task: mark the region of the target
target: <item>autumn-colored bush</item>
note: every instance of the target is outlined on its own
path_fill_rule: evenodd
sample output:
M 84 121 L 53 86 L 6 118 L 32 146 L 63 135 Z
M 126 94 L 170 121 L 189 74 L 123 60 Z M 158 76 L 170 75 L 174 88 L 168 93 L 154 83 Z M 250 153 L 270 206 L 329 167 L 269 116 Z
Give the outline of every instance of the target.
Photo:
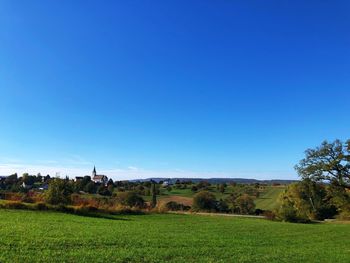
M 274 212 L 267 210 L 268 211 L 264 211 L 263 214 L 264 217 L 269 220 L 273 220 L 272 221 L 276 219 L 276 214 Z
M 21 202 L 28 203 L 34 203 L 35 201 L 30 195 L 26 194 L 24 194 L 21 198 Z
M 5 200 L 14 201 L 21 201 L 21 200 L 23 196 L 23 194 L 21 193 L 5 192 L 3 195 Z

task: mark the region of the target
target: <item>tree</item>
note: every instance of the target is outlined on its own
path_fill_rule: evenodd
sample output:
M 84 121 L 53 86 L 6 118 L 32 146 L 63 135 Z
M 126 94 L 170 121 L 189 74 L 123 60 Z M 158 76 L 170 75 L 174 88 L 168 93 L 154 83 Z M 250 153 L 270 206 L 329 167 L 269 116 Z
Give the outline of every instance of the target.
M 112 179 L 110 178 L 107 183 L 107 186 L 111 185 L 114 186 L 114 183 Z
M 87 183 L 84 188 L 84 191 L 92 194 L 96 192 L 97 189 L 95 188 L 97 188 L 94 182 L 92 181 L 91 181 Z
M 123 205 L 133 207 L 133 206 L 138 207 L 142 207 L 144 206 L 144 202 L 143 198 L 136 193 L 132 191 L 127 191 L 129 192 L 118 192 L 117 197 L 118 202 L 122 204 Z
M 203 210 L 208 211 L 215 210 L 216 206 L 216 199 L 215 195 L 207 191 L 202 191 L 194 195 L 193 200 L 193 209 L 196 210 Z
M 73 193 L 73 188 L 68 179 L 62 179 L 56 178 L 50 181 L 48 191 L 47 191 L 45 196 L 46 202 L 47 202 L 54 205 L 65 204 L 69 204 L 71 200 L 70 198 L 72 193 Z
M 107 188 L 103 183 L 99 185 L 97 189 L 97 193 L 101 195 L 107 196 L 111 196 L 112 195 L 112 191 L 111 193 L 108 188 Z
M 44 178 L 44 182 L 46 182 L 47 183 L 51 178 L 49 174 L 47 174 Z
M 12 185 L 16 184 L 18 180 L 18 176 L 16 172 L 15 174 L 13 174 L 11 175 L 6 177 L 4 181 L 5 186 L 9 189 L 10 189 Z
M 193 192 L 197 192 L 198 190 L 197 186 L 193 185 L 191 188 L 192 193 Z
M 152 208 L 156 207 L 157 203 L 157 198 L 156 194 L 157 196 L 156 186 L 154 182 L 153 181 L 152 188 L 152 192 L 151 190 L 152 194 L 152 200 L 151 204 Z
M 334 216 L 336 212 L 335 208 L 330 202 L 327 192 L 326 187 L 323 185 L 312 181 L 308 179 L 303 180 L 303 181 L 289 185 L 286 191 L 279 197 L 280 206 L 277 211 L 279 218 L 285 221 L 296 222 L 306 222 L 315 219 L 322 220 L 326 218 L 330 218 Z
M 329 182 L 333 185 L 338 186 L 344 189 L 350 189 L 350 140 L 343 144 L 340 140 L 336 140 L 331 143 L 324 141 L 321 146 L 314 149 L 308 149 L 305 153 L 306 157 L 301 160 L 299 164 L 294 167 L 303 180 L 307 178 L 313 181 L 319 182 L 323 182 L 325 181 Z
M 216 202 L 216 210 L 219 212 L 228 212 L 229 210 L 228 204 L 222 199 L 220 199 L 220 200 Z
M 333 204 L 337 206 L 339 212 L 347 210 L 350 211 L 350 193 L 349 195 L 350 187 L 350 140 L 344 143 L 339 140 L 336 140 L 331 143 L 324 141 L 320 146 L 315 149 L 308 149 L 305 153 L 306 157 L 299 162 L 295 167 L 300 177 L 304 180 L 308 180 L 319 183 L 325 182 L 329 184 L 329 194 L 331 197 Z
M 226 184 L 220 184 L 219 189 L 220 192 L 223 193 L 225 192 Z
M 253 214 L 255 211 L 255 206 L 254 199 L 250 196 L 247 194 L 243 194 L 236 199 L 236 203 L 239 210 L 239 213 L 244 214 Z
M 34 184 L 36 179 L 35 176 L 32 176 L 27 173 L 24 173 L 22 176 L 22 182 L 23 182 L 28 185 L 30 185 Z
M 234 192 L 230 194 L 230 196 L 226 198 L 226 202 L 232 213 L 239 213 L 239 211 L 237 207 L 237 198 L 241 195 L 237 192 Z

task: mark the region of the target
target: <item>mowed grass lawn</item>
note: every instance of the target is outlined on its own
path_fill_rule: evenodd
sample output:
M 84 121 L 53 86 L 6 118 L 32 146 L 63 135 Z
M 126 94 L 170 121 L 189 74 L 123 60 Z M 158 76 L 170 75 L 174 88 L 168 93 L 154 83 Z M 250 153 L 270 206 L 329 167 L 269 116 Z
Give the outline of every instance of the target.
M 328 262 L 350 262 L 350 224 L 296 224 L 273 222 L 261 219 L 255 219 L 212 216 L 160 214 L 133 216 L 116 216 L 110 219 L 87 217 L 60 213 L 18 210 L 0 210 L 0 262 Z

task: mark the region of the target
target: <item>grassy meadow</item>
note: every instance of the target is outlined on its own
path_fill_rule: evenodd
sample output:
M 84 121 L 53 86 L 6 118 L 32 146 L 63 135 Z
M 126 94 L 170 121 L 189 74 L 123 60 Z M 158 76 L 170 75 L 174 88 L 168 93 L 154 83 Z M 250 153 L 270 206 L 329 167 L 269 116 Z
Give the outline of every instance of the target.
M 336 224 L 332 223 L 312 224 L 297 224 L 274 222 L 261 219 L 236 218 L 230 217 L 190 215 L 158 214 L 131 216 L 112 216 L 108 218 L 97 218 L 80 216 L 61 213 L 18 210 L 0 210 L 0 262 L 349 262 L 350 254 L 350 224 Z
M 255 201 L 256 207 L 256 208 L 264 210 L 274 210 L 278 205 L 278 200 L 279 196 L 286 188 L 286 186 L 268 186 L 260 195 Z
M 279 186 L 266 186 L 261 189 L 259 197 L 255 199 L 256 208 L 264 210 L 274 210 L 278 205 L 278 198 L 281 193 L 287 188 L 284 184 Z M 161 189 L 161 194 L 156 197 L 161 202 L 175 201 L 181 203 L 191 206 L 193 197 L 196 193 L 192 191 L 189 186 L 187 189 L 177 189 L 173 187 L 171 191 L 167 191 L 166 189 Z M 236 190 L 231 186 L 227 186 L 224 193 L 222 193 L 216 189 L 215 185 L 211 186 L 207 189 L 216 196 L 217 200 L 221 199 L 225 199 Z M 144 200 L 150 201 L 152 197 L 148 196 L 143 196 Z

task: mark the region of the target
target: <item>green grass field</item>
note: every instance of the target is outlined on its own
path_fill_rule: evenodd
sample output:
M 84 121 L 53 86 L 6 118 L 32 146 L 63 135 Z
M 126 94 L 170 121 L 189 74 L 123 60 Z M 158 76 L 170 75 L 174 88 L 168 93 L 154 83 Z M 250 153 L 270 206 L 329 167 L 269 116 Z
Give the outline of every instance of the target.
M 272 210 L 278 207 L 278 198 L 281 193 L 286 189 L 286 186 L 267 186 L 261 193 L 259 197 L 255 200 L 256 208 L 264 210 Z M 162 194 L 157 197 L 159 201 L 164 200 L 168 200 L 174 197 L 179 197 L 190 198 L 192 199 L 195 194 L 190 188 L 184 189 L 178 189 L 174 188 L 169 192 L 162 188 Z M 211 186 L 208 190 L 216 196 L 217 200 L 222 199 L 224 200 L 235 190 L 230 186 L 227 187 L 225 193 L 222 193 L 217 190 L 215 186 Z M 148 196 L 142 196 L 146 201 L 150 201 L 152 197 Z M 174 199 L 178 202 L 181 202 L 181 200 Z
M 279 195 L 287 188 L 284 186 L 268 186 L 270 187 L 266 187 L 266 190 L 260 194 L 259 199 L 258 197 L 255 201 L 256 207 L 257 208 L 265 210 L 272 210 L 278 207 L 278 199 Z
M 350 224 L 314 224 L 308 225 L 273 222 L 261 219 L 238 218 L 214 216 L 159 214 L 136 216 L 116 216 L 111 219 L 85 217 L 60 213 L 18 210 L 0 210 L 0 262 L 349 262 L 350 256 Z

